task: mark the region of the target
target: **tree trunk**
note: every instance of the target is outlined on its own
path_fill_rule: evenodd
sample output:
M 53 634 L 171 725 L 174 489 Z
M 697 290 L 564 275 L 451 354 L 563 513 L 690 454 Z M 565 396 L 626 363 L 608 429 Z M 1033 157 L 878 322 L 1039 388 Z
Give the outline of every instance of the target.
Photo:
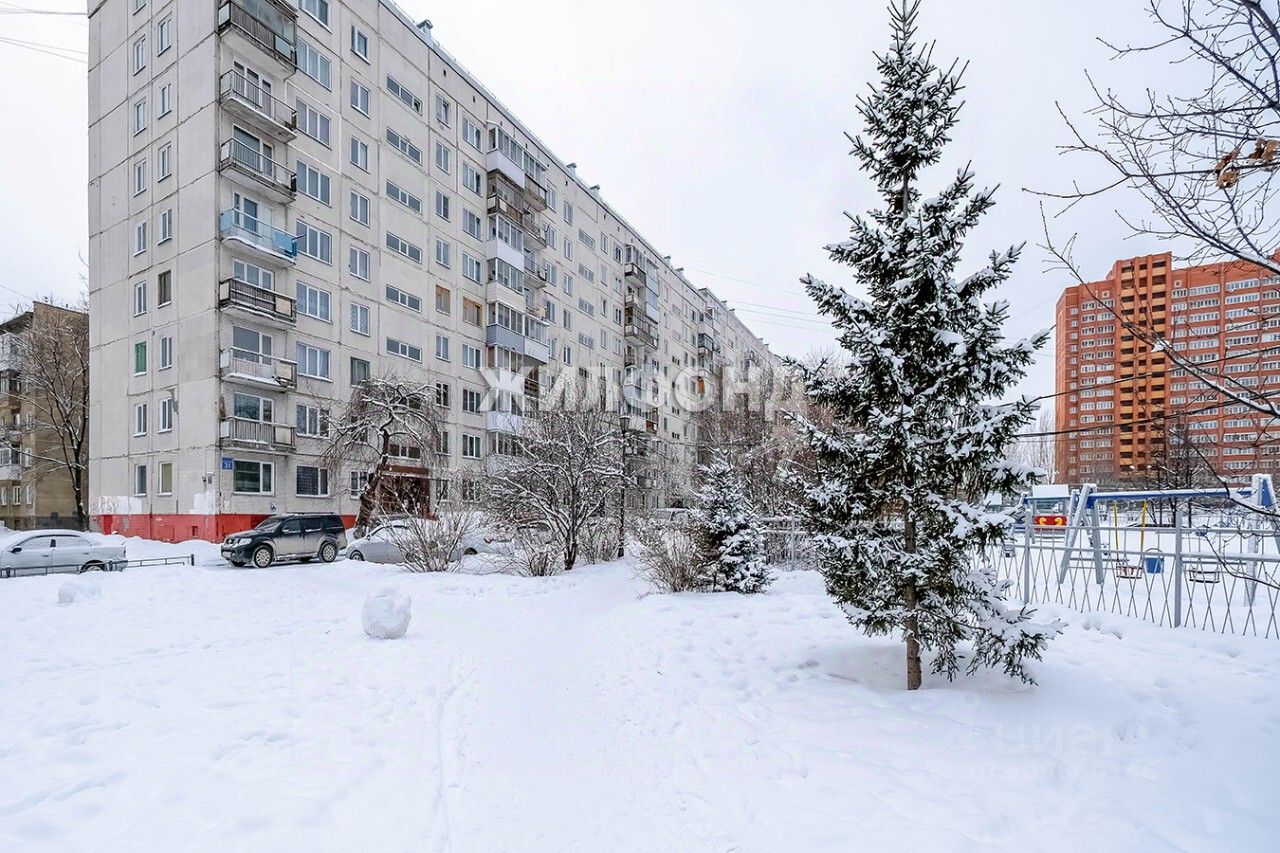
M 920 646 L 918 639 L 918 618 L 915 612 L 916 604 L 916 596 L 914 587 L 907 587 L 906 603 L 909 613 L 905 620 L 906 638 L 907 690 L 915 690 L 920 688 L 922 681 Z

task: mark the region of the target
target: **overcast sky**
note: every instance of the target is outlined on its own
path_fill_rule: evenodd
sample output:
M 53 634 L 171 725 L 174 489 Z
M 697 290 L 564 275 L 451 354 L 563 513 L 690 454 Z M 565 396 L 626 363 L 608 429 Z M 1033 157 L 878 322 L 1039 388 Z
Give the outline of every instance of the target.
M 821 247 L 847 235 L 843 211 L 862 211 L 875 202 L 865 178 L 855 170 L 843 132 L 858 130 L 853 100 L 874 74 L 873 52 L 888 44 L 883 0 L 777 0 L 602 2 L 598 0 L 487 0 L 483 3 L 402 0 L 410 16 L 432 19 L 439 40 L 587 181 L 602 185 L 602 195 L 693 279 L 727 298 L 747 323 L 783 354 L 802 355 L 834 340 L 796 281 L 806 271 L 852 287 L 847 270 L 829 264 Z M 1113 63 L 1096 38 L 1140 40 L 1153 34 L 1137 0 L 1078 0 L 1072 4 L 1000 0 L 925 0 L 922 34 L 938 41 L 937 57 L 968 60 L 966 100 L 949 165 L 932 176 L 939 187 L 955 167 L 970 159 L 982 183 L 1001 184 L 997 206 L 968 247 L 972 267 L 992 249 L 1027 240 L 1027 252 L 1002 296 L 1012 302 L 1011 336 L 1052 325 L 1054 303 L 1066 280 L 1045 271 L 1037 200 L 1021 188 L 1061 188 L 1074 176 L 1086 181 L 1097 167 L 1055 151 L 1068 137 L 1053 103 L 1079 114 L 1088 104 L 1085 69 L 1113 84 L 1141 85 L 1134 68 Z M 22 296 L 73 295 L 81 285 L 79 255 L 86 251 L 85 65 L 0 42 L 0 110 L 11 132 L 0 134 L 0 298 L 17 304 Z M 1089 277 L 1102 277 L 1115 258 L 1157 250 L 1151 243 L 1128 240 L 1114 208 L 1130 208 L 1133 200 L 1115 196 L 1079 209 L 1054 228 L 1080 234 L 1077 255 Z M 83 18 L 0 14 L 0 35 L 84 52 L 88 32 Z M 1032 391 L 1052 390 L 1052 348 L 1048 348 L 1025 386 Z M 61 0 L 0 0 L 0 13 L 15 6 L 80 11 L 85 6 Z

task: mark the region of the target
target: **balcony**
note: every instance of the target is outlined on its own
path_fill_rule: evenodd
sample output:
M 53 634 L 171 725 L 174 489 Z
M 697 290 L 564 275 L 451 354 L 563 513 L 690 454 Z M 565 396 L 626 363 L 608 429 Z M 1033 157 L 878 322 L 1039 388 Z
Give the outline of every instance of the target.
M 219 307 L 236 309 L 289 326 L 296 325 L 296 304 L 292 297 L 236 279 L 225 279 L 219 283 Z
M 525 271 L 525 255 L 523 251 L 511 245 L 501 238 L 495 236 L 489 238 L 486 242 L 486 256 L 487 260 L 500 259 L 516 270 Z
M 224 73 L 220 79 L 219 98 L 224 109 L 252 123 L 280 141 L 287 142 L 296 137 L 296 110 L 283 101 L 274 97 L 264 88 L 238 71 L 232 70 Z
M 711 336 L 703 331 L 697 334 L 697 347 L 700 353 L 712 354 L 718 351 L 719 347 Z
M 651 330 L 651 328 L 647 322 L 629 322 L 624 326 L 625 342 L 648 349 L 656 349 L 658 345 L 657 337 Z
M 526 357 L 541 364 L 546 364 L 550 362 L 549 348 L 547 344 L 532 338 L 525 337 L 524 346 L 524 353 Z
M 23 469 L 21 465 L 17 464 L 4 464 L 0 466 L 0 481 L 20 481 L 23 476 Z
M 240 380 L 247 383 L 267 385 L 276 388 L 296 388 L 296 363 L 251 351 L 229 348 L 220 352 L 220 371 L 224 379 Z
M 219 31 L 229 30 L 240 34 L 249 42 L 292 71 L 296 61 L 295 36 L 296 21 L 293 10 L 285 5 L 263 0 L 227 0 L 219 6 L 217 14 L 217 27 Z
M 520 202 L 527 211 L 540 212 L 547 208 L 546 191 L 536 179 L 526 173 L 523 167 L 501 150 L 493 149 L 486 156 L 486 168 L 492 183 L 495 175 L 501 175 L 520 196 Z M 515 199 L 505 199 L 508 203 L 515 204 Z
M 296 194 L 296 174 L 255 148 L 239 140 L 230 139 L 223 142 L 220 148 L 218 168 L 224 175 L 251 190 L 264 191 L 273 199 L 283 204 L 293 200 Z
M 652 434 L 656 434 L 658 429 L 658 424 L 656 420 L 641 414 L 630 413 L 621 415 L 621 425 L 623 430 L 640 433 Z
M 295 443 L 295 430 L 293 426 L 275 423 L 270 423 L 235 417 L 222 419 L 220 426 L 220 437 L 224 445 L 231 445 L 251 449 L 285 451 L 294 449 Z
M 294 264 L 297 253 L 295 236 L 266 224 L 255 218 L 232 208 L 220 214 L 218 222 L 219 233 L 224 240 L 232 240 L 244 245 L 255 258 L 276 266 L 286 266 Z
M 485 430 L 492 432 L 502 432 L 516 434 L 522 432 L 524 425 L 524 420 L 523 416 L 507 412 L 489 411 L 485 413 Z
M 647 275 L 645 271 L 639 264 L 633 262 L 629 262 L 625 265 L 624 272 L 624 277 L 629 285 L 630 284 L 642 287 L 647 286 Z

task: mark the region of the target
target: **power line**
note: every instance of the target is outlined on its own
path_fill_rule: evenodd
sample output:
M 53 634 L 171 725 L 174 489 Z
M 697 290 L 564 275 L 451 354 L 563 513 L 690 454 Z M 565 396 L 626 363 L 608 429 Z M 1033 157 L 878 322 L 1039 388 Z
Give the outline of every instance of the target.
M 0 44 L 5 44 L 43 54 L 53 57 L 67 60 L 83 64 L 87 62 L 87 54 L 83 56 L 71 55 L 75 52 L 68 49 L 0 36 Z

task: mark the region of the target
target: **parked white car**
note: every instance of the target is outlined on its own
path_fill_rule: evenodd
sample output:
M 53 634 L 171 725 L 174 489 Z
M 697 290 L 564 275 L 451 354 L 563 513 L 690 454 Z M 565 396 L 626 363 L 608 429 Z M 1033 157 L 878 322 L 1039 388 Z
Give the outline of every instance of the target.
M 124 545 L 104 545 L 95 535 L 73 530 L 50 529 L 11 533 L 0 541 L 0 576 L 14 576 L 60 572 L 81 572 L 99 569 L 110 569 L 123 564 L 126 560 Z
M 409 541 L 409 528 L 417 520 L 407 517 L 397 517 L 375 526 L 365 536 L 353 539 L 341 554 L 348 559 L 382 563 L 401 563 L 405 558 L 398 542 Z M 465 534 L 449 559 L 456 561 L 465 556 L 494 553 L 511 553 L 512 541 L 490 530 L 481 530 L 476 532 Z

